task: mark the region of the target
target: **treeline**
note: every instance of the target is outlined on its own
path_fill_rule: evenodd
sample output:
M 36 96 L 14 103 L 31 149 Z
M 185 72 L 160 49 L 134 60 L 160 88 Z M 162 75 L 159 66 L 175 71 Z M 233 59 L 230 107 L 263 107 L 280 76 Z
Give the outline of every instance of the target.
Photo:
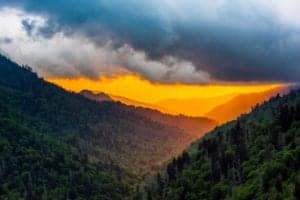
M 136 193 L 136 199 L 192 200 L 205 199 L 217 200 L 220 199 L 241 199 L 245 200 L 258 199 L 299 199 L 300 195 L 300 91 L 293 91 L 288 95 L 283 97 L 277 96 L 260 106 L 256 106 L 250 114 L 242 116 L 236 120 L 218 128 L 196 143 L 186 152 L 179 157 L 168 164 L 165 171 L 157 176 L 154 181 Z

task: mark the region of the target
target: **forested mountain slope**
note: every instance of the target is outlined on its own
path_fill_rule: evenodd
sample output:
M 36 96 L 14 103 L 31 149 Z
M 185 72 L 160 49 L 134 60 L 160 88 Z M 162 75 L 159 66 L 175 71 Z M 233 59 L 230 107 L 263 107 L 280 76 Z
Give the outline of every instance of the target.
M 153 121 L 122 108 L 120 104 L 109 102 L 98 102 L 92 101 L 80 95 L 68 92 L 52 84 L 46 82 L 33 73 L 26 67 L 22 67 L 0 55 L 0 183 L 0 199 L 17 199 L 21 198 L 38 199 L 124 199 L 130 189 L 145 176 L 159 167 L 173 155 L 179 154 L 192 139 L 191 135 L 185 133 L 180 129 Z
M 202 139 L 192 145 L 187 151 L 167 165 L 165 172 L 157 175 L 152 183 L 147 185 L 145 190 L 136 194 L 136 199 L 194 200 L 205 199 L 242 199 L 240 200 L 265 199 L 299 199 L 300 195 L 300 90 L 292 92 L 286 96 L 273 98 L 268 102 L 254 108 L 251 113 L 240 117 L 235 121 L 229 123 L 217 128 Z
M 190 117 L 182 115 L 173 115 L 161 113 L 160 111 L 136 106 L 128 106 L 124 104 L 120 103 L 119 105 L 121 109 L 131 112 L 149 119 L 153 121 L 161 123 L 170 126 L 176 127 L 182 129 L 187 133 L 193 136 L 194 139 L 189 142 L 191 142 L 195 139 L 197 139 L 204 135 L 207 132 L 213 129 L 217 124 L 217 122 L 211 119 L 204 117 Z M 91 91 L 83 90 L 80 94 L 90 99 L 102 102 L 103 101 L 113 101 L 112 99 L 108 99 L 109 95 L 102 93 L 95 93 Z
M 36 131 L 25 125 L 21 125 L 12 118 L 4 115 L 1 111 L 0 128 L 0 199 L 16 200 L 21 199 L 39 200 L 68 199 L 124 199 L 124 196 L 128 195 L 129 187 L 123 182 L 117 179 L 110 167 L 97 162 L 92 162 L 88 161 L 86 154 L 65 142 L 60 141 L 53 137 Z
M 110 101 L 119 102 L 128 106 L 137 107 L 148 108 L 152 110 L 158 110 L 161 112 L 166 113 L 170 113 L 170 111 L 165 108 L 159 106 L 154 104 L 137 101 L 132 99 L 121 96 L 109 94 L 107 94 L 103 92 L 95 91 L 91 91 L 87 89 L 86 89 L 79 92 L 82 96 L 83 95 L 88 98 L 99 101 Z

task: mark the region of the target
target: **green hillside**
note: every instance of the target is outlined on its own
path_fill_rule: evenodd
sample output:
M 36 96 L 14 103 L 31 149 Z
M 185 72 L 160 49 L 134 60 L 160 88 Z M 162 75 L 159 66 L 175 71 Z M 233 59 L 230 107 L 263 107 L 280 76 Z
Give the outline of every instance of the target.
M 128 111 L 120 104 L 109 102 L 98 103 L 85 98 L 80 95 L 68 92 L 41 79 L 27 67 L 22 67 L 0 55 L 0 190 L 0 199 L 111 199 L 124 199 L 135 186 L 149 174 L 155 171 L 172 156 L 178 155 L 193 137 L 178 128 L 162 124 Z
M 277 96 L 273 98 L 268 102 L 254 108 L 251 113 L 240 117 L 237 120 L 217 128 L 202 139 L 191 146 L 187 151 L 167 165 L 166 170 L 156 176 L 154 181 L 146 186 L 145 189 L 136 194 L 136 199 L 192 200 L 207 199 L 215 200 L 220 199 L 237 199 L 242 200 L 263 199 L 288 199 L 292 200 L 299 199 L 300 195 L 300 91 L 293 91 L 289 95 L 282 97 Z

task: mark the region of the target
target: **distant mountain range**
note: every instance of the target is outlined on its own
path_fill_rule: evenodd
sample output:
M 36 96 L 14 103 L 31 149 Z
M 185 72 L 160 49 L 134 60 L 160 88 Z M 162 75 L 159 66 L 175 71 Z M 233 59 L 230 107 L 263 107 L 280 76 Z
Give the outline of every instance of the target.
M 142 108 L 146 108 L 159 111 L 165 114 L 170 114 L 174 116 L 182 115 L 187 116 L 191 116 L 190 119 L 197 118 L 208 118 L 216 121 L 220 124 L 225 122 L 230 121 L 238 117 L 239 115 L 250 112 L 253 107 L 257 104 L 261 103 L 278 94 L 284 94 L 290 91 L 291 87 L 286 86 L 282 86 L 274 89 L 258 93 L 242 94 L 233 94 L 222 96 L 209 98 L 191 99 L 169 99 L 160 101 L 152 104 L 148 103 L 144 103 L 127 98 L 104 93 L 85 90 L 81 91 L 81 94 L 91 99 L 99 101 L 114 101 L 122 103 L 131 106 Z
M 116 95 L 108 94 L 107 94 L 103 92 L 99 92 L 86 90 L 83 90 L 79 93 L 93 100 L 102 101 L 113 101 L 122 103 L 126 105 L 138 107 L 150 108 L 151 109 L 158 110 L 161 112 L 165 113 L 169 113 L 172 112 L 167 109 L 160 106 L 154 104 L 146 103 L 138 101 L 128 98 Z
M 217 106 L 222 104 L 230 100 L 238 94 L 231 94 L 229 95 L 220 96 L 208 98 L 185 99 L 170 99 L 162 100 L 158 102 L 155 102 L 154 105 L 158 105 L 164 109 L 168 109 L 171 111 L 168 113 L 181 114 L 189 116 L 203 116 L 208 112 L 213 109 Z
M 158 110 L 149 109 L 144 107 L 144 104 L 138 104 L 141 106 L 130 106 L 120 103 L 120 107 L 128 112 L 136 114 L 152 120 L 153 121 L 161 123 L 169 126 L 173 126 L 183 130 L 191 135 L 195 138 L 198 138 L 216 126 L 217 122 L 211 119 L 204 117 L 190 117 L 182 115 L 172 115 L 163 113 Z M 80 92 L 80 94 L 92 100 L 95 100 L 100 102 L 107 101 L 114 101 L 117 99 L 108 94 L 102 93 L 96 93 L 88 90 L 84 90 Z M 120 96 L 118 99 L 121 99 Z
M 242 114 L 244 114 L 250 112 L 252 108 L 254 108 L 257 104 L 262 103 L 265 101 L 269 100 L 269 98 L 278 94 L 284 94 L 288 92 L 290 90 L 289 87 L 283 86 L 284 87 L 279 87 L 274 89 L 263 92 L 258 93 L 244 94 L 237 95 L 225 103 L 222 104 L 217 106 L 205 114 L 206 117 L 217 120 L 221 124 L 235 119 Z

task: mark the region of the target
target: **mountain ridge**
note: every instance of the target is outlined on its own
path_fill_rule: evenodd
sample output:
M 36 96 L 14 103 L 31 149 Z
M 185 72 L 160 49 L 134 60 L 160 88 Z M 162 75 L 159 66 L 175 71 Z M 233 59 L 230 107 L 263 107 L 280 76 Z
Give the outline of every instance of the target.
M 215 121 L 206 117 L 192 117 L 181 115 L 175 115 L 163 113 L 161 111 L 143 107 L 141 106 L 131 106 L 127 105 L 125 108 L 129 111 L 127 112 L 132 112 L 144 117 L 148 118 L 151 120 L 156 121 L 160 123 L 176 127 L 182 129 L 190 134 L 196 139 L 200 137 L 205 133 L 215 127 L 215 126 L 219 124 Z M 86 97 L 100 102 L 103 101 L 103 94 L 104 94 L 109 97 L 110 96 L 109 94 L 92 92 L 92 91 L 85 90 L 81 92 L 80 93 L 80 94 Z M 110 99 L 111 102 L 114 99 Z
M 290 89 L 290 87 L 286 86 L 282 86 L 267 91 L 255 93 L 245 94 L 241 94 L 237 95 L 228 101 L 218 106 L 217 106 L 205 114 L 204 116 L 214 119 L 220 122 L 220 123 L 224 123 L 235 119 L 241 114 L 245 114 L 251 111 L 252 107 L 256 106 L 256 105 L 268 100 L 270 98 L 278 94 L 286 94 Z
M 223 101 L 229 100 L 239 94 L 230 94 L 228 95 L 215 97 L 205 98 L 185 99 L 167 99 L 159 101 L 154 103 L 155 105 L 159 105 L 164 108 L 169 107 L 171 107 L 171 112 L 179 114 L 181 113 L 182 114 L 190 116 L 205 116 L 204 114 L 218 105 L 220 105 L 225 102 Z M 187 108 L 186 105 L 190 105 Z

